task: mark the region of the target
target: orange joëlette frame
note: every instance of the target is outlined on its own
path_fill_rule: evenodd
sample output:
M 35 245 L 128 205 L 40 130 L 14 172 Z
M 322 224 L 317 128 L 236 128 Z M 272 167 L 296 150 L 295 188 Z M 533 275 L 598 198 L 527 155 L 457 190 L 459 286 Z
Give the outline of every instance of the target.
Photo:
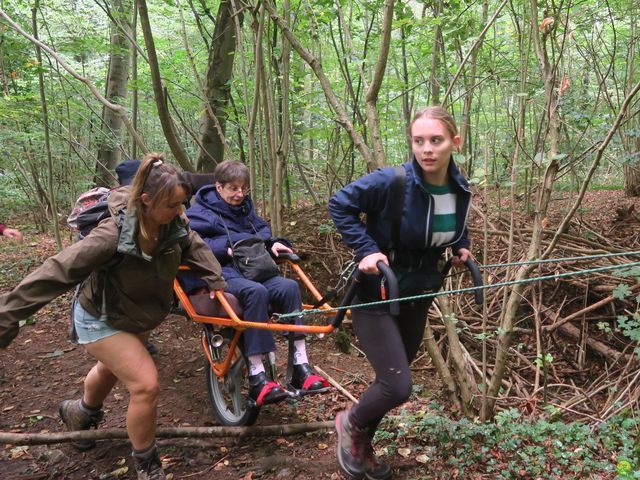
M 267 322 L 255 322 L 242 320 L 238 317 L 221 290 L 215 290 L 215 296 L 230 318 L 205 316 L 196 313 L 187 295 L 176 277 L 173 284 L 174 291 L 190 319 L 196 322 L 234 328 L 235 332 L 230 344 L 228 353 L 222 362 L 217 362 L 212 358 L 204 334 L 202 338 L 202 346 L 209 363 L 215 374 L 219 377 L 225 376 L 234 357 L 237 352 L 236 348 L 242 332 L 247 328 L 256 328 L 274 331 L 280 331 L 310 333 L 331 333 L 334 328 L 331 324 L 322 326 L 286 324 Z M 319 301 L 322 296 L 298 264 L 294 262 L 288 262 L 306 287 Z M 325 303 L 319 308 L 327 311 L 326 315 L 333 314 L 329 305 Z M 304 304 L 302 309 L 310 309 L 311 305 Z M 181 270 L 188 270 L 188 267 L 180 267 Z

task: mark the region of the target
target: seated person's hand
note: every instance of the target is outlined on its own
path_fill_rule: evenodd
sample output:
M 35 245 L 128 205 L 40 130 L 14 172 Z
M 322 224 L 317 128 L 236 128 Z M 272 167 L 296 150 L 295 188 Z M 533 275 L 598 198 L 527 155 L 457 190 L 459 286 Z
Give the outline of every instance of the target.
M 280 252 L 293 253 L 293 250 L 285 245 L 279 242 L 276 242 L 272 245 L 271 250 L 272 254 L 276 257 L 278 257 Z
M 457 255 L 452 257 L 452 265 L 456 267 L 462 266 L 471 255 L 471 253 L 468 249 L 464 248 L 460 248 L 457 253 Z
M 376 252 L 378 253 L 373 253 L 366 256 L 360 261 L 358 267 L 363 273 L 368 274 L 379 274 L 380 272 L 377 266 L 377 262 L 381 261 L 387 265 L 389 265 L 389 262 L 387 256 L 380 252 Z
M 12 238 L 21 241 L 23 240 L 23 236 L 21 232 L 19 230 L 10 228 L 7 228 L 4 230 L 2 235 L 8 238 Z

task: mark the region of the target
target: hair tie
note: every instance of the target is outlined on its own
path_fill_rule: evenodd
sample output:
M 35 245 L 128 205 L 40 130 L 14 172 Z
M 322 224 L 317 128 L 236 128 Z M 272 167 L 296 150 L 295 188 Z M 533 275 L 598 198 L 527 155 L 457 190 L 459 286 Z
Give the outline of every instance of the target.
M 161 159 L 159 159 L 154 162 L 153 161 L 152 167 L 156 167 L 161 165 L 163 164 L 163 160 Z

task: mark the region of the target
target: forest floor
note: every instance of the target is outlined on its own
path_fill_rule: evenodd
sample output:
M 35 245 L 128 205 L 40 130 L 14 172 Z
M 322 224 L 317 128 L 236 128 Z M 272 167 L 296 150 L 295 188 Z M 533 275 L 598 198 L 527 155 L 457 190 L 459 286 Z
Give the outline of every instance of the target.
M 8 349 L 0 351 L 0 432 L 57 432 L 65 429 L 57 414 L 60 401 L 81 396 L 84 376 L 92 365 L 92 359 L 82 348 L 68 342 L 66 331 L 69 313 L 69 295 L 53 302 L 36 315 L 34 324 L 26 326 Z M 196 439 L 160 439 L 158 443 L 166 470 L 175 479 L 333 479 L 341 478 L 335 459 L 336 434 L 332 430 L 291 436 L 236 439 L 228 438 Z M 216 426 L 205 383 L 205 360 L 199 343 L 200 331 L 198 325 L 172 314 L 153 334 L 152 339 L 159 351 L 155 357 L 161 382 L 158 427 Z M 0 444 L 0 478 L 25 480 L 46 479 L 86 479 L 135 478 L 129 463 L 130 447 L 126 440 L 102 440 L 94 450 L 79 454 L 68 444 L 21 447 Z M 341 264 L 348 255 L 332 235 L 313 235 L 329 222 L 324 207 L 305 207 L 288 215 L 287 232 L 302 253 L 311 255 L 303 265 L 321 290 L 334 285 Z M 4 219 L 24 231 L 27 240 L 21 244 L 6 241 L 0 244 L 0 292 L 6 291 L 50 255 L 55 254 L 55 243 L 51 235 L 34 233 L 28 219 Z M 309 339 L 310 358 L 357 398 L 372 379 L 372 372 L 365 358 L 353 346 L 348 354 L 338 349 L 334 335 Z M 282 403 L 262 408 L 256 425 L 274 425 L 332 420 L 339 411 L 349 407 L 350 401 L 335 389 L 325 395 L 310 397 L 295 403 Z M 415 455 L 396 454 L 382 457 L 393 465 L 394 479 L 496 478 L 481 471 L 458 476 L 436 452 L 426 463 Z M 418 411 L 434 400 L 446 406 L 447 400 L 427 355 L 421 355 L 412 367 L 415 385 L 419 385 L 402 412 Z M 616 208 L 634 204 L 620 192 L 590 192 L 582 206 L 592 224 L 601 224 L 606 216 L 615 217 Z M 124 427 L 128 392 L 118 384 L 105 404 L 104 428 Z M 286 344 L 278 341 L 280 372 L 285 372 Z M 376 448 L 383 454 L 393 438 L 377 440 Z M 402 445 L 393 445 L 393 452 L 402 451 Z

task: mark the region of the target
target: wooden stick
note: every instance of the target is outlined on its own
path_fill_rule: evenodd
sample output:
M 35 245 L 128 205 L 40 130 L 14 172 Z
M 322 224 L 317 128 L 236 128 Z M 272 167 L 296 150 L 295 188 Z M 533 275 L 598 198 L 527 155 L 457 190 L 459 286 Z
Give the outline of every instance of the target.
M 322 376 L 332 385 L 339 391 L 355 404 L 359 401 L 350 393 L 339 383 L 335 379 L 329 375 L 318 366 L 314 366 L 315 371 Z
M 335 424 L 331 421 L 294 424 L 244 427 L 227 427 L 223 426 L 209 427 L 170 427 L 158 428 L 156 432 L 156 438 L 200 438 L 223 437 L 252 437 L 275 436 L 285 436 L 332 429 Z M 24 433 L 0 432 L 0 444 L 25 445 L 35 445 L 65 443 L 86 440 L 127 439 L 128 435 L 125 428 L 110 428 L 106 429 L 99 429 L 79 431 L 39 433 Z

